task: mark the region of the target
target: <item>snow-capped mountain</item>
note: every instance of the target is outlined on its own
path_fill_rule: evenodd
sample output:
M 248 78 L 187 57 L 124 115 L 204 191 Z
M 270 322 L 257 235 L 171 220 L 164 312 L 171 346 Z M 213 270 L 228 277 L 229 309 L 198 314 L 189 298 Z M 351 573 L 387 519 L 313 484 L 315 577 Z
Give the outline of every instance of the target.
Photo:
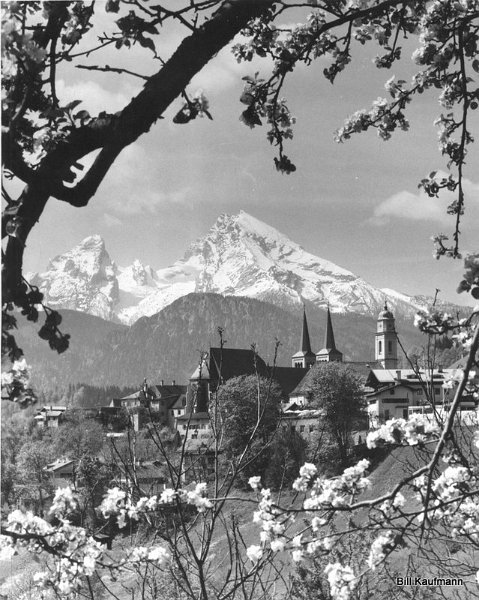
M 84 239 L 81 243 L 69 251 L 56 257 L 50 261 L 46 272 L 39 274 L 27 274 L 27 279 L 44 293 L 45 303 L 53 308 L 63 308 L 72 309 L 91 314 L 110 320 L 114 315 L 114 308 L 119 302 L 119 289 L 115 266 L 106 250 L 103 239 L 97 234 Z
M 191 244 L 184 257 L 169 267 L 156 271 L 137 260 L 128 268 L 116 267 L 106 252 L 103 240 L 98 236 L 89 237 L 73 249 L 50 262 L 47 272 L 34 276 L 33 281 L 44 292 L 46 303 L 54 307 L 71 308 L 130 324 L 142 316 L 152 316 L 180 297 L 192 292 L 212 292 L 224 295 L 243 296 L 259 299 L 287 309 L 296 308 L 307 300 L 321 309 L 329 305 L 333 312 L 377 315 L 386 301 L 398 314 L 410 315 L 424 304 L 394 290 L 376 288 L 351 272 L 310 253 L 272 227 L 242 211 L 236 215 L 221 215 L 206 236 Z

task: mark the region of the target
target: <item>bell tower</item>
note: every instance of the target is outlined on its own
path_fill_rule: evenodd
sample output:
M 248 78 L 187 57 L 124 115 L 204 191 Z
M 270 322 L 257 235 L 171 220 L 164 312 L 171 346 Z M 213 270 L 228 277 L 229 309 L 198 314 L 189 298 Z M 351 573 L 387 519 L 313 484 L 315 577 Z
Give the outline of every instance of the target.
M 379 313 L 377 321 L 377 330 L 375 336 L 375 360 L 381 363 L 384 369 L 396 369 L 398 364 L 397 341 L 397 336 L 395 328 L 395 321 L 393 313 L 387 308 L 387 303 L 385 301 L 384 310 Z
M 303 306 L 303 322 L 300 349 L 292 356 L 292 367 L 301 368 L 309 368 L 316 363 L 316 359 L 315 354 L 312 352 L 308 327 L 305 310 Z

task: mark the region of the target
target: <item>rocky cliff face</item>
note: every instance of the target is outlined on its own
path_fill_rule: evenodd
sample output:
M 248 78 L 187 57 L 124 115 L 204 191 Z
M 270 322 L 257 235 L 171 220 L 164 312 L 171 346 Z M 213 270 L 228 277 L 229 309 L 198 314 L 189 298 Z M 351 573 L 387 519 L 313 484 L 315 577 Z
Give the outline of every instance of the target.
M 106 251 L 103 240 L 98 236 L 91 236 L 70 251 L 53 259 L 46 272 L 35 276 L 32 281 L 45 293 L 46 303 L 53 307 L 75 309 L 108 319 L 132 324 L 141 317 L 154 315 L 179 298 L 191 293 L 216 293 L 226 296 L 242 296 L 265 301 L 288 310 L 296 310 L 304 301 L 322 309 L 329 305 L 332 312 L 377 316 L 386 300 L 397 316 L 411 316 L 427 302 L 389 289 L 382 290 L 374 287 L 353 273 L 326 260 L 313 255 L 272 227 L 242 211 L 236 215 L 221 215 L 206 236 L 191 244 L 184 257 L 169 267 L 156 271 L 137 260 L 129 267 L 116 267 Z
M 104 242 L 100 236 L 94 235 L 83 240 L 80 244 L 69 251 L 52 259 L 44 273 L 34 275 L 29 277 L 32 284 L 37 285 L 44 294 L 45 304 L 53 308 L 66 308 L 76 310 L 98 316 L 109 320 L 114 318 L 114 308 L 119 299 L 119 289 L 116 274 L 116 268 L 105 248 Z
M 122 322 L 132 322 L 140 316 L 154 314 L 176 299 L 190 292 L 217 293 L 224 295 L 244 296 L 261 300 L 289 310 L 297 309 L 304 302 L 310 302 L 319 308 L 325 308 L 328 304 L 333 312 L 340 313 L 349 312 L 375 316 L 382 308 L 386 299 L 399 314 L 410 315 L 416 311 L 416 304 L 399 293 L 391 293 L 375 288 L 353 273 L 326 260 L 313 255 L 272 227 L 242 211 L 236 215 L 221 215 L 206 236 L 193 243 L 185 254 L 184 258 L 168 268 L 156 272 L 158 288 L 138 304 L 124 313 Z

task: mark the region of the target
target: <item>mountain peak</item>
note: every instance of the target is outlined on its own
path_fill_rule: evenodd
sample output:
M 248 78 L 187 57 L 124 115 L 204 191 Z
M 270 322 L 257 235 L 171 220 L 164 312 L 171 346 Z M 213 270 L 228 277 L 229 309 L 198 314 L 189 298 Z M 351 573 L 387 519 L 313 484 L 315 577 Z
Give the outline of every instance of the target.
M 103 246 L 104 248 L 105 244 L 103 238 L 98 234 L 94 234 L 90 236 L 88 236 L 82 240 L 78 246 L 85 247 Z
M 73 249 L 53 259 L 46 273 L 37 276 L 32 282 L 44 292 L 47 302 L 56 307 L 72 308 L 107 318 L 115 318 L 129 324 L 141 317 L 154 315 L 179 298 L 193 292 L 220 294 L 226 296 L 243 296 L 264 301 L 282 308 L 297 311 L 306 301 L 323 310 L 329 305 L 331 312 L 360 314 L 377 316 L 386 299 L 397 315 L 412 314 L 427 301 L 390 290 L 380 290 L 344 268 L 308 252 L 286 235 L 241 209 L 237 214 L 221 214 L 206 235 L 192 243 L 183 258 L 167 268 L 154 271 L 137 259 L 128 267 L 117 269 L 106 251 L 103 239 L 98 235 L 87 237 Z
M 44 295 L 45 303 L 53 308 L 68 308 L 85 312 L 108 319 L 113 318 L 113 308 L 118 300 L 118 283 L 116 277 L 116 268 L 106 250 L 103 238 L 99 235 L 93 235 L 87 237 L 70 250 L 57 256 L 51 260 L 45 272 L 35 276 L 32 280 L 32 284 L 37 285 Z

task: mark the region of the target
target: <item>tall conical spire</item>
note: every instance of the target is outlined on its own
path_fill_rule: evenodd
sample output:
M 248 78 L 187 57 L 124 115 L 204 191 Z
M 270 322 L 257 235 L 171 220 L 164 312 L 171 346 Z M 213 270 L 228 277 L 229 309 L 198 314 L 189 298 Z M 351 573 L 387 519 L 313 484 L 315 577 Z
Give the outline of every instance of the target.
M 310 339 L 307 321 L 305 307 L 303 304 L 303 323 L 301 339 L 301 343 L 300 350 L 308 354 L 312 354 Z
M 342 353 L 336 348 L 329 304 L 328 303 L 327 312 L 327 321 L 325 334 L 324 345 L 323 349 L 316 354 L 316 358 L 317 362 L 342 362 Z
M 310 368 L 315 363 L 316 359 L 315 354 L 312 352 L 305 308 L 303 303 L 303 320 L 301 337 L 300 348 L 292 357 L 292 366 L 298 368 Z
M 336 350 L 334 335 L 329 305 L 328 304 L 327 311 L 327 325 L 326 329 L 325 334 L 324 348 L 330 350 Z

